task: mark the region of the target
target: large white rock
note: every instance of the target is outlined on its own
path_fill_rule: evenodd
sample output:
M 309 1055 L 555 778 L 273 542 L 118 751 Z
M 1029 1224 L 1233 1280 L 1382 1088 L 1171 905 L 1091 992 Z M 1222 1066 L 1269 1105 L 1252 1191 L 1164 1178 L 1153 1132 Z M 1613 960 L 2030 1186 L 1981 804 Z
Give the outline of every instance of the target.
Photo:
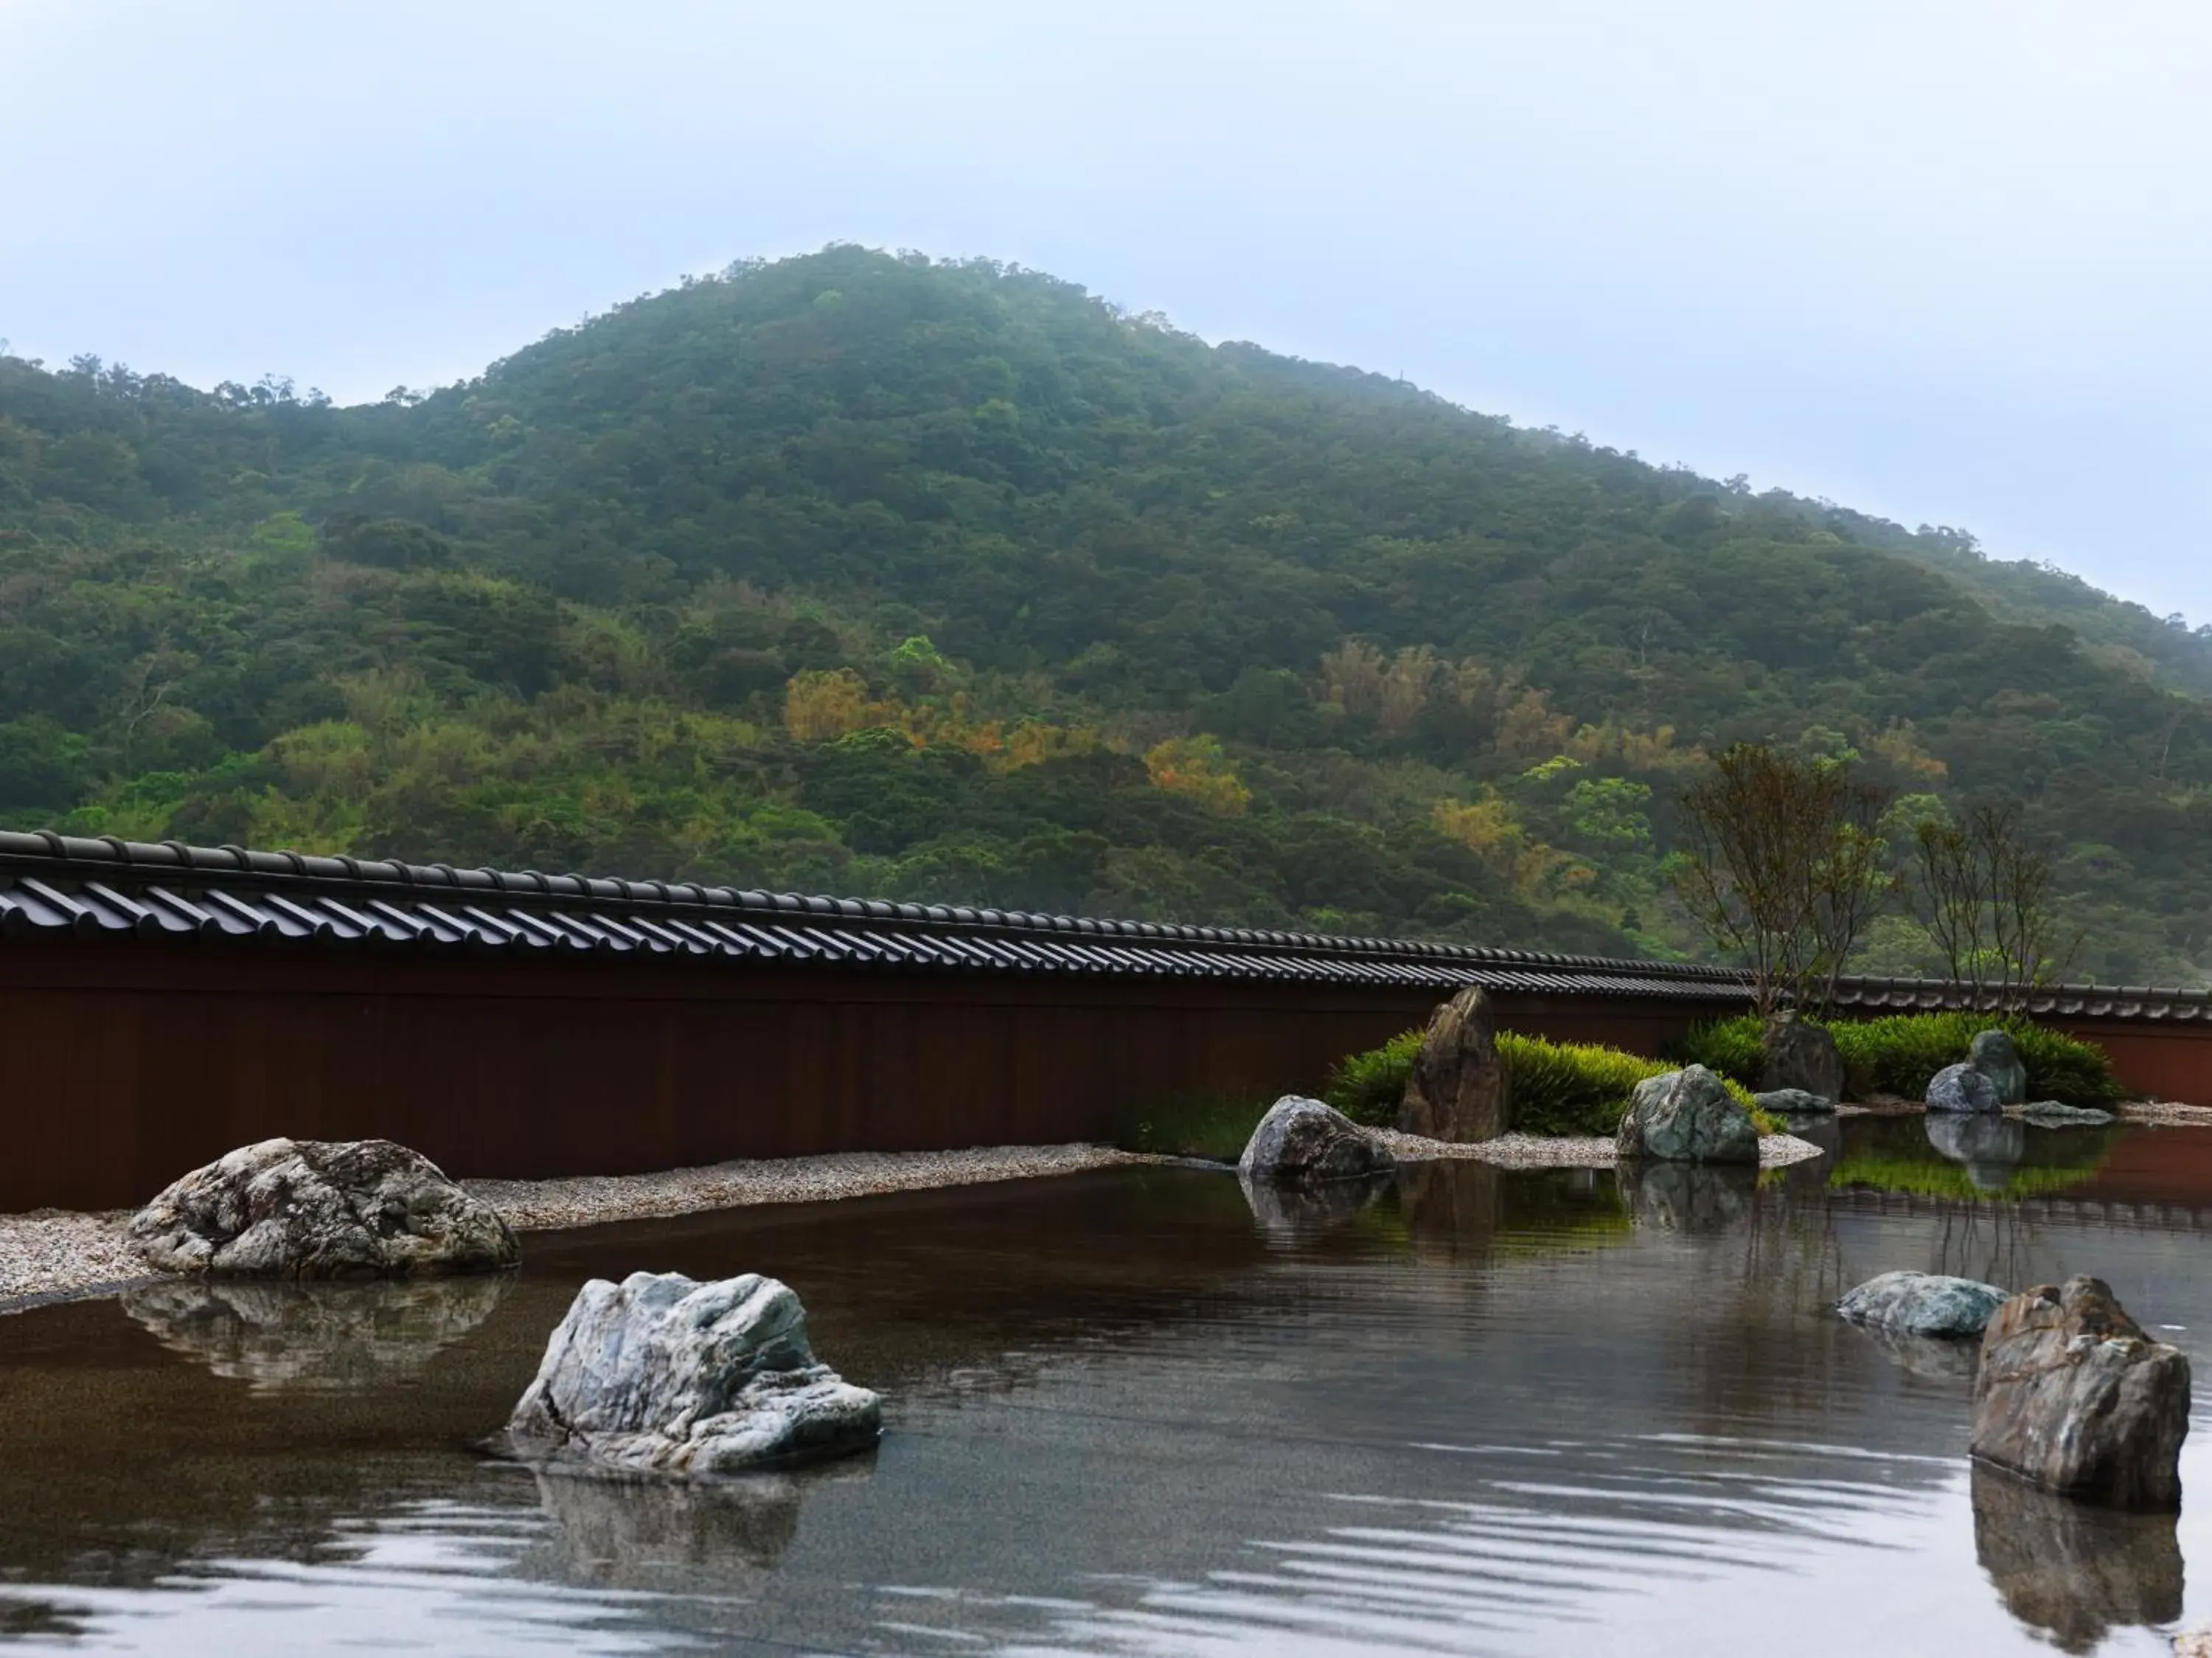
M 261 1278 L 380 1277 L 485 1271 L 515 1265 L 520 1253 L 513 1233 L 491 1206 L 452 1181 L 428 1159 L 391 1141 L 298 1142 L 280 1137 L 240 1149 L 175 1180 L 131 1219 L 129 1235 L 147 1262 L 158 1271 Z
M 845 1382 L 812 1353 L 798 1296 L 777 1279 L 751 1274 L 703 1284 L 681 1274 L 638 1273 L 619 1284 L 595 1279 L 584 1285 L 549 1343 L 540 1369 L 507 1423 L 510 1444 L 522 1456 L 588 1461 L 612 1468 L 716 1475 L 838 1455 L 873 1446 L 881 1434 L 879 1395 Z

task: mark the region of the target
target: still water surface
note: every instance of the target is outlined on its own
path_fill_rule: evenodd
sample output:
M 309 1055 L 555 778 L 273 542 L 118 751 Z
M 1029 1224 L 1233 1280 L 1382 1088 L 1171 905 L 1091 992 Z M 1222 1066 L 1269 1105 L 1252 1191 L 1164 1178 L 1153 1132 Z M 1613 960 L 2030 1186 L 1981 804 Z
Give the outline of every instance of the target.
M 1947 1148 L 1914 1119 L 1830 1125 L 1831 1156 L 1759 1180 L 1711 1171 L 1507 1173 L 1472 1164 L 1413 1167 L 1374 1191 L 1255 1215 L 1232 1179 L 1196 1169 L 1146 1169 L 531 1237 L 517 1277 L 416 1286 L 161 1288 L 0 1319 L 0 1643 L 167 1654 L 806 1652 L 1192 1654 L 2162 1652 L 2173 1628 L 2212 1619 L 2212 1435 L 2192 1434 L 2183 1460 L 2191 1503 L 2178 1524 L 2084 1511 L 1968 1470 L 1970 1358 L 1948 1348 L 1889 1346 L 1825 1313 L 1843 1288 L 1890 1267 L 1955 1271 L 2020 1285 L 2090 1270 L 2194 1357 L 2212 1321 L 2212 1130 L 2024 1131 L 2015 1144 Z M 889 1434 L 871 1459 L 708 1489 L 544 1476 L 481 1457 L 580 1280 L 641 1269 L 777 1274 L 800 1290 L 824 1358 L 888 1398 Z

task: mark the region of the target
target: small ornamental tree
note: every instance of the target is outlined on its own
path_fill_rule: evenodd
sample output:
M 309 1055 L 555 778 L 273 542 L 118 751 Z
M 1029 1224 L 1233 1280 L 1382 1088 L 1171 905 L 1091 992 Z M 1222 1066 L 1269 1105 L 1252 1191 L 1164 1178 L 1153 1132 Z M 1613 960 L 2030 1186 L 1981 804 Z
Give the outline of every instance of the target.
M 2061 974 L 2075 942 L 2062 942 L 2052 907 L 2053 859 L 2048 848 L 2027 836 L 2021 805 L 2011 802 L 1976 805 L 1957 820 L 1926 820 L 1916 826 L 1913 899 L 1917 917 L 1946 958 L 1954 982 L 1972 991 L 1974 1005 L 2018 1010 L 2030 989 Z
M 1844 962 L 1874 915 L 1888 883 L 1887 843 L 1879 828 L 1892 791 L 1859 779 L 1848 761 L 1802 759 L 1760 744 L 1735 744 L 1715 757 L 1711 772 L 1681 795 L 1681 833 L 1671 870 L 1677 895 L 1719 948 L 1741 957 L 1751 973 L 1754 1004 L 1763 1019 L 1788 1002 L 1812 1015 L 1829 1009 Z

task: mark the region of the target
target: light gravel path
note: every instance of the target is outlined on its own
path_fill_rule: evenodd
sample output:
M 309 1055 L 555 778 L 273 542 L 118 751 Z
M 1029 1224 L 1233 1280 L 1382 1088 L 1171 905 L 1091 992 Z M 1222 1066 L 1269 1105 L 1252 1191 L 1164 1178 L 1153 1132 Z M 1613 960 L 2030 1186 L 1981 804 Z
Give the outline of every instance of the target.
M 33 1301 L 83 1294 L 99 1288 L 143 1280 L 152 1275 L 123 1235 L 131 1210 L 97 1213 L 43 1210 L 0 1217 L 0 1311 Z
M 2167 1126 L 2212 1126 L 2212 1107 L 2171 1102 L 2136 1101 L 2121 1103 L 2113 1107 L 2120 1119 L 2129 1123 Z M 2208 1633 L 2208 1640 L 2212 1640 L 2212 1633 Z
M 579 1177 L 532 1181 L 470 1179 L 460 1184 L 489 1202 L 517 1231 L 567 1228 L 622 1220 L 665 1217 L 760 1204 L 811 1202 L 897 1192 L 1063 1174 L 1097 1167 L 1164 1161 L 1097 1143 L 1047 1146 L 1011 1146 L 934 1152 L 835 1154 L 779 1160 L 743 1161 L 638 1175 Z
M 1380 1136 L 1395 1155 L 1404 1161 L 1445 1157 L 1469 1158 L 1510 1168 L 1568 1167 L 1611 1167 L 1618 1161 L 1613 1137 L 1541 1137 L 1512 1133 L 1469 1145 L 1440 1142 L 1382 1130 Z M 1822 1148 L 1788 1134 L 1772 1134 L 1760 1137 L 1760 1168 L 1781 1167 L 1824 1155 Z

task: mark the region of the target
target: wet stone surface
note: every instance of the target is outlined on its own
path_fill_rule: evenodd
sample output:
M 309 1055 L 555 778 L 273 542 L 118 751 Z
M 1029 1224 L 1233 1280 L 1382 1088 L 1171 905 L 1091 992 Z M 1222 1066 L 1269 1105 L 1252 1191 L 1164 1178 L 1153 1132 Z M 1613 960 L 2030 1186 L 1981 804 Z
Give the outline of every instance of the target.
M 2212 1130 L 2032 1126 L 1995 1149 L 1933 1144 L 1920 1118 L 1847 1118 L 1821 1125 L 1827 1155 L 1786 1167 L 1505 1170 L 1478 1162 L 1419 1163 L 1312 1191 L 1250 1191 L 1228 1173 L 1152 1167 L 537 1234 L 517 1275 L 391 1284 L 169 1286 L 0 1318 L 0 1638 L 91 1653 L 318 1651 L 343 1629 L 392 1650 L 460 1655 L 713 1651 L 1555 1654 L 1565 1628 L 1578 1649 L 1656 1654 L 2168 1653 L 2172 1633 L 2211 1619 L 2212 1435 L 2184 1442 L 2179 1515 L 2093 1511 L 1970 1465 L 1973 1344 L 1923 1342 L 1844 1324 L 1834 1301 L 1877 1273 L 1907 1269 L 2021 1286 L 2097 1273 L 2154 1337 L 2191 1353 L 2212 1320 Z M 880 1447 L 823 1468 L 702 1481 L 591 1477 L 484 1455 L 582 1283 L 637 1271 L 774 1275 L 802 1295 L 815 1348 L 886 1402 Z

